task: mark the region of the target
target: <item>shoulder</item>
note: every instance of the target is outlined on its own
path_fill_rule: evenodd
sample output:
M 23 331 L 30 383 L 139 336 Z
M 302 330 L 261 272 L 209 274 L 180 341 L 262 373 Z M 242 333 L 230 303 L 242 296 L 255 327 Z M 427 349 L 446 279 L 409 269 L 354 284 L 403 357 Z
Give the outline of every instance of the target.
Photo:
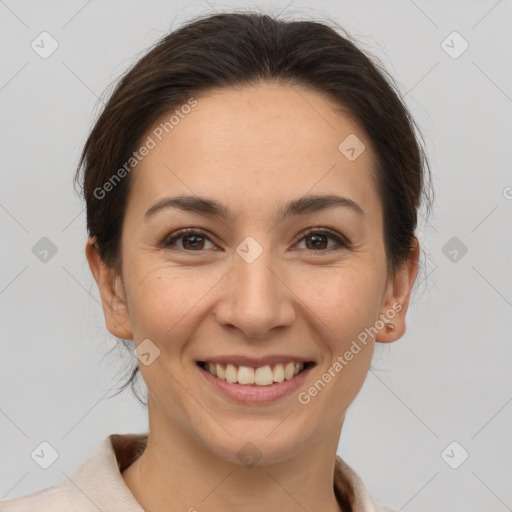
M 392 509 L 385 506 L 381 504 L 374 500 L 372 502 L 375 512 L 398 512 L 394 509 Z
M 91 456 L 70 476 L 61 482 L 31 494 L 0 502 L 0 512 L 99 512 L 116 512 L 120 510 L 127 512 L 144 512 L 126 485 L 121 474 L 124 469 L 139 456 L 145 447 L 147 440 L 147 435 L 141 434 L 111 434 L 105 439 Z
M 339 502 L 350 510 L 365 512 L 396 512 L 396 511 L 383 505 L 370 495 L 359 475 L 338 455 L 336 455 L 334 478 L 334 489 Z
M 67 482 L 62 482 L 28 495 L 0 502 L 0 512 L 57 512 L 63 510 L 70 512 L 89 512 L 89 510 L 96 512 L 98 511 L 91 502 L 87 503 L 87 499 L 83 495 L 79 495 L 79 490 L 73 491 Z

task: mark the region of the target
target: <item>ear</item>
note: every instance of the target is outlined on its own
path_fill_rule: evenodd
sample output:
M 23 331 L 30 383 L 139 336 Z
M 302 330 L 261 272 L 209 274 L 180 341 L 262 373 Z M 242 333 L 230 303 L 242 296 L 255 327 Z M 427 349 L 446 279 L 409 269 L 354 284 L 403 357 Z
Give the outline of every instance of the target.
M 85 248 L 86 256 L 92 273 L 98 286 L 100 293 L 106 326 L 110 333 L 119 338 L 124 339 L 132 339 L 133 337 L 126 300 L 124 286 L 120 275 L 111 268 L 106 265 L 101 258 L 95 243 L 95 239 L 89 238 Z
M 414 236 L 410 253 L 408 260 L 397 270 L 395 276 L 388 281 L 380 317 L 384 322 L 384 326 L 375 337 L 375 342 L 388 343 L 394 341 L 402 337 L 406 329 L 405 317 L 408 309 L 410 294 L 417 275 L 419 256 L 419 242 L 416 236 Z M 395 328 L 390 330 L 385 326 L 388 322 L 393 324 Z

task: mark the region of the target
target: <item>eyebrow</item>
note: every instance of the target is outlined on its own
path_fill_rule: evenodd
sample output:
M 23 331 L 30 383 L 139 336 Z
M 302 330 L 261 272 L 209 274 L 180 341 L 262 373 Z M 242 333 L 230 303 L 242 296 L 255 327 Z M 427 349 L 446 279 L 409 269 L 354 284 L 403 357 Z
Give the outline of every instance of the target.
M 181 195 L 182 196 L 164 198 L 159 201 L 148 209 L 144 215 L 144 220 L 147 220 L 158 212 L 168 208 L 176 208 L 190 212 L 223 219 L 228 219 L 232 214 L 229 208 L 221 203 L 215 200 L 197 196 Z M 281 221 L 290 216 L 295 215 L 303 215 L 337 207 L 349 208 L 361 216 L 365 215 L 363 209 L 354 201 L 346 197 L 331 194 L 329 195 L 311 195 L 290 201 L 282 208 L 278 212 L 278 220 Z

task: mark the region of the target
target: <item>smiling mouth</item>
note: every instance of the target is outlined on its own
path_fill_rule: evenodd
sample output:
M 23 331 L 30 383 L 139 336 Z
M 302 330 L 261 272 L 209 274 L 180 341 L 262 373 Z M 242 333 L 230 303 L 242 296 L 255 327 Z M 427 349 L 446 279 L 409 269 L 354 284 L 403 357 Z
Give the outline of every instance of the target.
M 238 384 L 246 386 L 268 386 L 288 380 L 292 379 L 307 369 L 315 365 L 314 362 L 291 362 L 284 364 L 281 363 L 254 368 L 246 366 L 239 366 L 231 364 L 223 364 L 198 361 L 197 365 L 205 371 L 217 378 L 225 381 L 229 383 Z

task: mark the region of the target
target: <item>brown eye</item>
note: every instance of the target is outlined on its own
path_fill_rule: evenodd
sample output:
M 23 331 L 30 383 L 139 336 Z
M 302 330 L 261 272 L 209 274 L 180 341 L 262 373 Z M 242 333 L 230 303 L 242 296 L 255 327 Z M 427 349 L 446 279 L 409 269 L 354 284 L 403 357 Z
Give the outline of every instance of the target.
M 328 250 L 333 249 L 333 247 L 328 247 L 329 239 L 333 240 L 336 242 L 337 248 L 348 247 L 348 242 L 338 234 L 329 230 L 311 230 L 300 240 L 311 240 L 311 243 L 306 242 L 306 249 L 316 252 L 320 252 Z
M 306 242 L 306 250 L 314 252 L 325 252 L 342 248 L 348 248 L 350 244 L 344 238 L 334 231 L 313 229 L 304 235 L 300 242 L 310 240 L 310 242 Z M 212 243 L 209 237 L 201 231 L 190 228 L 176 232 L 172 237 L 167 239 L 163 244 L 165 248 L 169 248 L 173 250 L 179 250 L 189 252 L 204 252 L 206 242 Z M 336 242 L 334 246 L 329 247 L 329 240 Z M 181 246 L 176 244 L 181 240 Z
M 315 235 L 310 235 L 304 239 L 309 240 L 311 240 L 311 247 L 308 247 L 307 241 L 306 244 L 307 248 L 310 249 L 326 249 L 328 244 L 328 238 L 331 238 L 325 235 L 321 234 L 313 234 Z
M 206 240 L 210 241 L 208 237 L 200 231 L 194 230 L 183 230 L 178 232 L 164 243 L 166 248 L 173 248 L 177 241 L 182 240 L 182 247 L 177 247 L 178 250 L 181 250 L 193 252 L 201 252 L 204 248 L 205 242 Z

